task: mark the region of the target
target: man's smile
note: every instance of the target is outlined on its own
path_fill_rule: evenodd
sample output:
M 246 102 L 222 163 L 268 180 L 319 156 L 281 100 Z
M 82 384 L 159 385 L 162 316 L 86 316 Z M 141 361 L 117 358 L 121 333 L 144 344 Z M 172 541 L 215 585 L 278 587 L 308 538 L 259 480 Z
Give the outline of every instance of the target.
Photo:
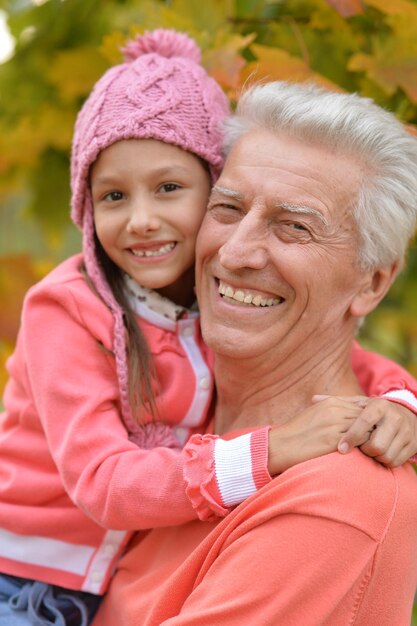
M 268 307 L 275 306 L 283 302 L 284 299 L 280 297 L 272 297 L 253 292 L 247 289 L 236 289 L 230 285 L 224 282 L 219 280 L 218 287 L 219 294 L 224 298 L 231 301 L 248 306 L 263 307 Z

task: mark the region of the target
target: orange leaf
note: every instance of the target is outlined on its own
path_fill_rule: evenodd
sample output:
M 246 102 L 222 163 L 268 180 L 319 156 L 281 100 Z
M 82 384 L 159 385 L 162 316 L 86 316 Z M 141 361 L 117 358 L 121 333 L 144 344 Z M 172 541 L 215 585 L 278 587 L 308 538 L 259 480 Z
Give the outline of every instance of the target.
M 279 80 L 283 80 L 295 82 L 312 81 L 316 82 L 329 89 L 336 91 L 341 91 L 341 88 L 323 76 L 314 72 L 302 59 L 291 55 L 282 49 L 269 47 L 256 44 L 251 47 L 258 60 L 248 64 L 244 69 L 241 76 L 241 81 L 243 82 L 248 79 L 252 82 L 265 79 L 269 81 Z
M 417 65 L 415 56 L 396 58 L 392 55 L 392 57 L 380 55 L 373 57 L 369 55 L 361 54 L 357 54 L 352 57 L 348 65 L 349 70 L 366 72 L 371 79 L 375 81 L 388 95 L 393 95 L 398 88 L 402 88 L 412 101 L 417 102 Z
M 239 87 L 241 73 L 246 63 L 245 59 L 241 56 L 240 51 L 249 45 L 253 40 L 256 35 L 250 34 L 244 37 L 237 35 L 229 35 L 225 41 L 218 42 L 214 41 L 214 47 L 204 53 L 203 62 L 205 67 L 210 75 L 221 84 L 224 89 L 234 91 Z
M 417 137 L 417 128 L 415 125 L 407 124 L 405 127 L 408 133 Z
M 31 262 L 29 256 L 23 255 L 17 256 L 0 257 L 0 294 L 2 305 L 0 308 L 0 340 L 11 342 L 15 341 L 20 323 L 21 308 L 26 291 L 39 279 Z

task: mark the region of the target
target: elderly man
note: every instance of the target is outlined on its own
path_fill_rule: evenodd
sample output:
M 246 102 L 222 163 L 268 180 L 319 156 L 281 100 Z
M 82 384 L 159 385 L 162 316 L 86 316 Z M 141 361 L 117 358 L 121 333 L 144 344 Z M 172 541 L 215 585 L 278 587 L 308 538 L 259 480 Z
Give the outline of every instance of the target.
M 279 416 L 277 432 L 299 419 L 301 436 L 285 439 L 276 459 L 283 469 L 291 465 L 291 450 L 308 438 L 309 418 L 317 408 L 307 409 L 315 392 L 349 397 L 361 392 L 350 365 L 350 352 L 358 321 L 375 308 L 395 278 L 417 220 L 417 144 L 393 117 L 366 100 L 353 95 L 332 94 L 313 87 L 274 83 L 250 89 L 243 97 L 228 130 L 231 149 L 224 170 L 213 191 L 198 242 L 197 277 L 204 338 L 216 354 L 215 374 L 218 393 L 213 432 L 227 439 L 233 433 L 250 431 L 266 423 L 266 416 Z M 178 527 L 153 530 L 137 539 L 123 559 L 94 625 L 255 625 L 408 626 L 417 578 L 417 476 L 409 464 L 390 470 L 355 450 L 347 455 L 332 453 L 291 467 L 238 507 L 228 517 L 217 523 L 194 522 Z

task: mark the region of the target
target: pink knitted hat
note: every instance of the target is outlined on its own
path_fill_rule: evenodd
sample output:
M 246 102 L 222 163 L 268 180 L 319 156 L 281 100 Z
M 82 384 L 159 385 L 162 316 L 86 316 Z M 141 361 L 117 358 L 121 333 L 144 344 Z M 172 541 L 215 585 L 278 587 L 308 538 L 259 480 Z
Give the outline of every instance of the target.
M 115 320 L 114 335 L 114 349 L 121 396 L 122 413 L 129 431 L 133 433 L 138 430 L 129 406 L 127 359 L 123 312 L 114 297 L 97 258 L 94 240 L 94 218 L 89 186 L 89 171 L 100 152 L 115 142 L 125 139 L 156 139 L 177 146 L 198 156 L 208 163 L 213 180 L 217 178 L 223 164 L 221 141 L 221 123 L 229 112 L 227 99 L 220 87 L 200 65 L 201 52 L 196 43 L 185 34 L 169 30 L 158 29 L 138 37 L 124 48 L 125 62 L 108 70 L 98 81 L 80 111 L 76 122 L 72 150 L 71 173 L 72 200 L 71 217 L 75 224 L 82 229 L 84 260 L 87 272 L 99 294 L 112 312 Z

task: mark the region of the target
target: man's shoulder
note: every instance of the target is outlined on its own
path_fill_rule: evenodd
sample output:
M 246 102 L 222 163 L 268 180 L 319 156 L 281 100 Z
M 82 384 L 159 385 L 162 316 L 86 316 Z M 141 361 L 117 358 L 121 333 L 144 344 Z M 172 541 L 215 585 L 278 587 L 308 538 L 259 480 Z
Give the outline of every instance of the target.
M 253 505 L 265 515 L 272 517 L 288 514 L 295 514 L 326 518 L 358 528 L 377 541 L 381 539 L 394 518 L 407 517 L 410 523 L 417 525 L 417 475 L 409 464 L 393 469 L 387 468 L 366 456 L 356 449 L 347 455 L 337 453 L 329 454 L 295 466 L 277 477 L 254 497 Z

